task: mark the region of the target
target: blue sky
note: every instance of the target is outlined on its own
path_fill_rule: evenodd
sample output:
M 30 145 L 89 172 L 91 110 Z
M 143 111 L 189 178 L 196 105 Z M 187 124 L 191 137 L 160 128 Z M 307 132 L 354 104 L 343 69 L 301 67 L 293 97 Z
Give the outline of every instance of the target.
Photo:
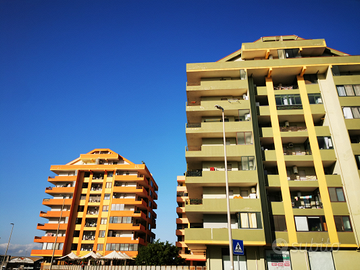
M 135 163 L 145 162 L 159 185 L 158 216 L 156 234 L 162 241 L 175 242 L 176 196 L 176 176 L 186 172 L 185 151 L 186 141 L 185 137 L 186 63 L 207 62 L 216 61 L 239 49 L 242 42 L 252 42 L 263 36 L 294 34 L 307 39 L 325 38 L 328 46 L 353 55 L 359 55 L 360 25 L 358 18 L 360 0 L 328 1 L 220 1 L 186 0 L 149 1 L 139 0 L 128 1 L 112 0 L 34 0 L 30 1 L 10 0 L 0 0 L 0 144 L 0 206 L 0 254 L 4 253 L 11 229 L 11 221 L 15 224 L 8 255 L 30 255 L 34 237 L 44 233 L 36 230 L 36 225 L 47 221 L 39 217 L 39 212 L 49 210 L 41 204 L 43 198 L 50 197 L 44 193 L 48 176 L 52 176 L 49 165 L 64 164 L 96 148 L 109 148 Z

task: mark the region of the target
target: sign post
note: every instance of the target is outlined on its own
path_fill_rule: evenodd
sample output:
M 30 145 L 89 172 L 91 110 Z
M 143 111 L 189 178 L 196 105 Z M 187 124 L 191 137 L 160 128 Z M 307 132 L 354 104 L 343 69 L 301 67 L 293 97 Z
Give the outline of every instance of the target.
M 237 255 L 237 259 L 239 270 L 240 270 L 240 257 L 238 256 L 243 255 L 244 255 L 244 251 L 243 240 L 238 240 L 234 239 L 232 240 L 233 242 L 233 254 L 236 255 Z

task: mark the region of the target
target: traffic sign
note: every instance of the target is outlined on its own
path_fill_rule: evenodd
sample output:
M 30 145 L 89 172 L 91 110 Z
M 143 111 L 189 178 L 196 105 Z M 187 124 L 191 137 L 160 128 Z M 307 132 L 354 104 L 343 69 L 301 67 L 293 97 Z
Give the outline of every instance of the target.
M 238 240 L 234 239 L 232 240 L 233 242 L 233 254 L 236 255 L 244 255 L 244 251 L 243 240 Z

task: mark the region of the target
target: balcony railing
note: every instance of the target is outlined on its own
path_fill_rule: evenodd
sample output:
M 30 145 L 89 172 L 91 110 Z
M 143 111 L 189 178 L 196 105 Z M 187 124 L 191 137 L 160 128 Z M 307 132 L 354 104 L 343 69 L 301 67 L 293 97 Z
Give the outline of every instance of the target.
M 193 171 L 188 171 L 186 172 L 186 176 L 191 177 L 195 177 L 193 176 L 197 177 L 201 177 L 202 175 L 202 170 L 195 170 Z
M 283 132 L 292 132 L 303 131 L 307 131 L 306 127 L 290 126 L 286 127 L 280 127 L 280 131 Z
M 293 105 L 277 105 L 277 110 L 291 110 L 302 109 L 302 105 L 295 104 Z
M 292 201 L 292 206 L 293 208 L 304 209 L 323 209 L 322 204 L 319 199 L 318 195 L 310 194 L 306 195 L 296 195 L 298 196 L 292 195 L 291 199 Z
M 201 123 L 188 124 L 187 122 L 186 127 L 189 128 L 200 128 L 201 127 Z
M 201 205 L 203 204 L 203 200 L 200 198 L 190 198 L 192 199 L 187 199 L 186 202 L 187 205 Z

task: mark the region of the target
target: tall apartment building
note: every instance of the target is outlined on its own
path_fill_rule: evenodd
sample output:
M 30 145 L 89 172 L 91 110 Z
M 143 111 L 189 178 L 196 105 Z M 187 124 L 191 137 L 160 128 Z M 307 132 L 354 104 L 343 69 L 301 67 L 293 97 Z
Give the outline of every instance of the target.
M 223 134 L 221 112 L 214 105 L 224 107 L 232 235 L 233 239 L 243 240 L 245 256 L 235 257 L 235 270 L 240 265 L 242 269 L 353 269 L 360 264 L 359 242 L 360 238 L 360 177 L 360 56 L 352 56 L 327 47 L 324 39 L 307 40 L 294 36 L 263 37 L 252 43 L 243 43 L 241 49 L 216 62 L 187 64 L 187 125 L 186 129 L 187 145 L 186 153 L 187 171 L 184 177 L 178 177 L 177 208 L 177 246 L 182 247 L 181 255 L 193 264 L 205 264 L 209 270 L 230 269 L 227 226 Z
M 40 217 L 47 219 L 47 223 L 37 225 L 37 229 L 42 231 L 42 236 L 36 236 L 34 242 L 42 244 L 42 248 L 31 252 L 31 256 L 44 256 L 49 262 L 55 246 L 54 257 L 60 257 L 72 252 L 80 257 L 92 251 L 105 255 L 115 250 L 123 252 L 132 257 L 137 255 L 139 247 L 153 241 L 155 236 L 151 229 L 156 228 L 156 212 L 155 214 L 158 187 L 151 174 L 145 164 L 135 164 L 109 149 L 96 149 L 64 165 L 52 165 L 50 170 L 58 176 L 48 178 L 48 182 L 53 185 L 44 191 L 53 198 L 43 199 L 43 205 L 50 207 L 49 211 L 40 213 Z

